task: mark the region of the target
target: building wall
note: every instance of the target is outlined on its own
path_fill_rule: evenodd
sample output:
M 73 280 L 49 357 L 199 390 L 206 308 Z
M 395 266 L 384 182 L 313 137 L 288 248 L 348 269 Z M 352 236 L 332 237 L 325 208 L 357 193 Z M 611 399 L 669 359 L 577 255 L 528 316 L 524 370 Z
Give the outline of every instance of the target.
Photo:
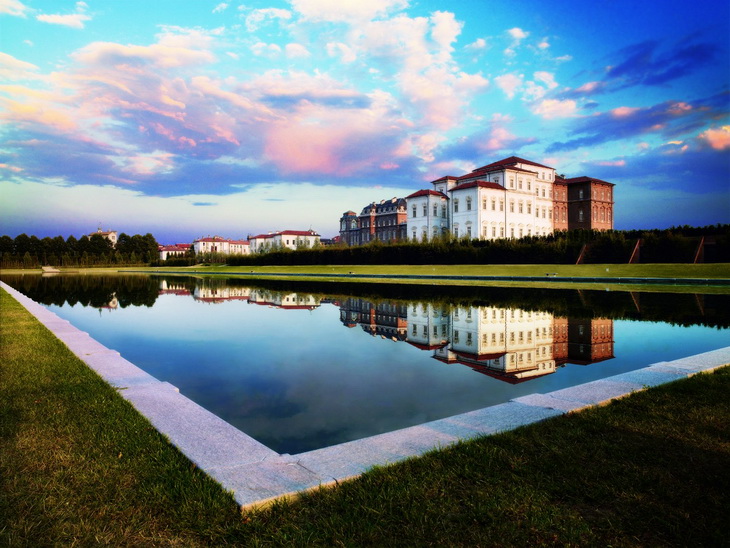
M 376 239 L 408 238 L 422 241 L 426 235 L 429 239 L 448 231 L 457 237 L 487 239 L 550 235 L 556 230 L 579 228 L 606 230 L 613 228 L 613 184 L 588 177 L 565 179 L 556 175 L 555 169 L 522 159 L 511 157 L 477 169 L 461 177 L 446 176 L 433 181 L 433 191 L 419 191 L 405 199 L 407 212 L 405 231 L 377 232 L 384 227 L 378 208 L 383 202 L 366 206 L 357 218 L 357 229 L 353 228 L 353 212 L 348 212 L 341 218 L 340 235 L 350 245 L 360 245 Z M 447 218 L 440 217 L 442 201 L 446 201 Z M 435 201 L 438 205 L 436 215 L 432 210 Z M 444 194 L 440 199 L 437 193 Z

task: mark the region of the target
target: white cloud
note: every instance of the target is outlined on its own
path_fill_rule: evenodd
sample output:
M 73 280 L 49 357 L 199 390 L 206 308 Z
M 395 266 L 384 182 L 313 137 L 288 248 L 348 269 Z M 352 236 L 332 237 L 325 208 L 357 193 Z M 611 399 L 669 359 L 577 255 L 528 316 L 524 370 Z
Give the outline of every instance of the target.
M 436 11 L 431 16 L 430 20 L 432 25 L 431 32 L 432 38 L 442 50 L 452 51 L 451 43 L 455 42 L 463 27 L 463 23 L 456 20 L 454 14 L 450 12 Z
M 278 57 L 281 53 L 281 47 L 276 44 L 267 44 L 263 42 L 259 42 L 250 47 L 253 54 L 259 56 L 270 58 L 272 59 Z
M 523 84 L 523 76 L 512 73 L 510 73 L 493 78 L 498 87 L 506 94 L 508 98 L 512 99 L 517 91 Z
M 285 46 L 285 53 L 288 58 L 305 58 L 311 55 L 307 48 L 300 44 L 296 43 L 290 43 Z
M 408 8 L 408 0 L 369 0 L 365 1 L 337 0 L 291 0 L 292 7 L 306 19 L 311 21 L 340 22 L 355 24 L 360 24 Z
M 26 18 L 27 14 L 33 11 L 33 10 L 18 0 L 0 0 L 0 14 L 4 14 Z
M 18 59 L 12 56 L 2 52 L 0 52 L 0 78 L 7 81 L 20 80 L 35 76 L 34 72 L 38 70 L 37 66 L 27 62 Z
M 281 20 L 282 21 L 288 21 L 292 16 L 291 12 L 288 10 L 276 8 L 265 8 L 263 9 L 256 9 L 247 15 L 245 20 L 247 29 L 250 32 L 254 32 L 267 21 Z
M 36 16 L 36 19 L 42 22 L 70 27 L 70 28 L 83 29 L 85 22 L 91 20 L 90 16 L 80 13 L 65 15 L 53 14 L 41 14 Z
M 355 51 L 349 46 L 343 43 L 337 42 L 331 42 L 326 45 L 327 52 L 329 56 L 334 57 L 339 56 L 344 63 L 349 63 L 354 62 L 357 58 Z
M 217 5 L 212 11 L 212 13 L 220 13 L 226 10 L 229 6 L 229 4 L 222 2 Z
M 554 74 L 544 71 L 536 71 L 534 75 L 535 80 L 544 83 L 549 89 L 553 89 L 558 86 L 558 85 L 554 78 Z
M 528 36 L 530 32 L 527 32 L 517 27 L 508 30 L 507 32 L 513 39 L 518 40 L 522 40 Z
M 478 38 L 473 43 L 467 44 L 464 48 L 466 51 L 474 53 L 479 52 L 486 50 L 487 46 L 487 41 L 483 38 Z
M 534 113 L 546 119 L 551 119 L 569 117 L 575 115 L 578 106 L 574 100 L 566 100 L 546 99 L 537 104 L 533 109 L 533 113 Z

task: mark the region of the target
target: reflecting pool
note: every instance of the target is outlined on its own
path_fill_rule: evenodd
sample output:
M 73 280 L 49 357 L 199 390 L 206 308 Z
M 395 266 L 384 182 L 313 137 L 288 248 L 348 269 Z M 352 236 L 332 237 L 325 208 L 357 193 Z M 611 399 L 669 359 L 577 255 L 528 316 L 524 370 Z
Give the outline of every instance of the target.
M 521 395 L 556 390 L 673 359 L 730 345 L 730 296 L 721 295 L 642 293 L 593 291 L 364 285 L 326 285 L 167 276 L 25 276 L 2 276 L 4 280 L 160 380 L 172 383 L 186 396 L 278 452 L 294 454 L 422 423 L 504 402 Z

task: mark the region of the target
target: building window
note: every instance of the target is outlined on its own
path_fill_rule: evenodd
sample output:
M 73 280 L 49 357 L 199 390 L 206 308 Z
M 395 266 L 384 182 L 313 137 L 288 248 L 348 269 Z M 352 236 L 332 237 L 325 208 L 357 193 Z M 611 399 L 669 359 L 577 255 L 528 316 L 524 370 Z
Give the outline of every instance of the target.
M 423 210 L 423 215 L 424 217 L 427 216 L 427 205 L 428 204 L 424 203 L 422 208 Z
M 509 186 L 510 188 L 514 188 L 514 178 L 512 177 L 510 177 L 509 182 Z
M 499 212 L 504 211 L 504 201 L 502 200 L 500 200 L 499 205 Z
M 514 201 L 510 201 L 509 207 L 510 207 L 509 211 L 511 212 L 509 213 L 514 213 Z
M 527 202 L 527 214 L 531 214 L 531 203 L 529 202 Z
M 496 200 L 493 198 L 492 197 L 491 204 L 491 210 L 494 211 L 495 211 L 496 205 Z
M 578 220 L 579 222 L 583 222 L 584 220 L 584 213 L 582 209 L 579 209 L 578 214 Z
M 521 200 L 518 204 L 518 211 L 520 214 L 523 213 L 523 203 Z
M 454 211 L 454 213 L 456 213 L 460 210 L 458 208 L 459 204 L 458 199 L 455 199 L 453 203 Z
M 433 216 L 436 217 L 437 217 L 438 211 L 438 206 L 437 204 L 433 204 Z
M 579 199 L 583 199 L 584 195 L 584 193 L 582 189 L 580 189 L 579 192 Z
M 492 237 L 495 238 L 496 238 L 496 227 L 492 227 Z
M 543 198 L 546 196 L 545 187 L 542 187 L 541 194 Z
M 488 199 L 484 198 L 482 200 L 482 209 L 486 210 L 487 208 L 487 200 Z
M 515 237 L 515 233 L 514 228 L 511 228 L 510 231 L 510 237 L 513 238 Z
M 417 216 L 417 209 L 415 203 L 412 207 L 412 218 L 416 218 Z
M 442 218 L 446 218 L 446 207 L 447 206 L 443 205 L 441 207 L 441 216 Z
M 518 178 L 518 189 L 522 190 L 520 189 L 524 188 L 522 186 L 522 179 L 520 178 Z
M 527 190 L 530 191 L 531 189 L 531 181 L 529 178 L 527 181 Z
M 466 200 L 466 207 L 467 211 L 471 211 L 472 207 L 472 199 L 471 197 L 467 197 Z

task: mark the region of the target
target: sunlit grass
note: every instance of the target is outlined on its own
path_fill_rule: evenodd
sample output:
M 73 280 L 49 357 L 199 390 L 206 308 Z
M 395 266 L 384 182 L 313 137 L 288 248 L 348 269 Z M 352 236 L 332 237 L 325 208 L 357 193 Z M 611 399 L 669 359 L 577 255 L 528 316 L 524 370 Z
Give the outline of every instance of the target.
M 544 545 L 609 546 L 719 546 L 727 543 L 726 516 L 730 501 L 730 404 L 730 368 L 639 393 L 605 406 L 523 428 L 517 431 L 467 442 L 389 467 L 380 467 L 339 487 L 322 489 L 259 511 L 241 514 L 232 499 L 168 443 L 111 388 L 82 363 L 5 292 L 0 289 L 0 545 L 36 546 L 59 545 L 147 545 L 202 546 L 232 544 L 243 546 L 398 546 L 405 545 L 522 546 Z

